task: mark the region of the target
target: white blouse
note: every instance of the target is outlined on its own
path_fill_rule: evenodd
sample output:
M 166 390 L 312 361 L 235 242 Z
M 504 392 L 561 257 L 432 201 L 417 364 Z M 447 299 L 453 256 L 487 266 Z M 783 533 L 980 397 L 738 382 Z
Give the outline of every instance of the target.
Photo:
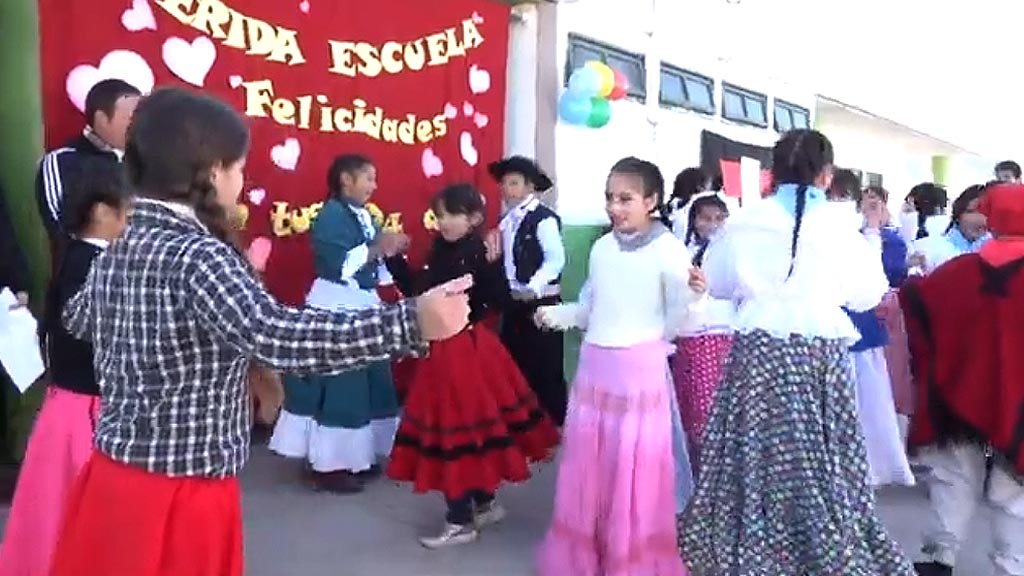
M 595 242 L 590 254 L 588 279 L 577 303 L 544 308 L 541 312 L 549 326 L 560 329 L 577 328 L 585 329 L 584 342 L 598 346 L 622 348 L 657 340 L 673 339 L 686 330 L 688 321 L 692 319 L 691 307 L 700 301 L 688 284 L 690 267 L 685 245 L 670 233 L 666 232 L 642 247 L 634 250 L 624 250 L 611 232 Z
M 778 201 L 766 200 L 746 207 L 728 221 L 722 234 L 712 242 L 704 258 L 704 269 L 708 277 L 710 297 L 732 299 L 740 304 L 733 324 L 736 331 L 742 333 L 760 329 L 784 339 L 795 333 L 806 336 L 855 341 L 861 337 L 844 310 L 844 306 L 856 311 L 868 310 L 878 305 L 889 287 L 880 259 L 881 241 L 877 235 L 864 236 L 852 222 L 847 208 L 839 203 L 825 202 L 808 209 L 803 218 L 795 261 L 790 259 L 794 219 Z

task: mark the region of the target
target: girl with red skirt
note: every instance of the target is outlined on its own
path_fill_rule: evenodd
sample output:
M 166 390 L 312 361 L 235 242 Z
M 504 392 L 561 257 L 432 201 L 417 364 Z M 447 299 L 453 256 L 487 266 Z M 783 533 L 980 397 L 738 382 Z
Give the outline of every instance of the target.
M 40 331 L 47 354 L 51 382 L 30 438 L 0 550 L 0 576 L 48 576 L 67 497 L 76 478 L 92 452 L 94 426 L 99 411 L 100 391 L 93 372 L 93 350 L 89 342 L 73 337 L 60 324 L 60 312 L 63 306 L 82 286 L 93 261 L 125 228 L 129 206 L 129 196 L 119 166 L 111 162 L 86 159 L 65 195 L 61 217 L 62 228 L 69 235 L 57 252 L 58 264 L 47 293 L 45 315 Z
M 495 492 L 502 482 L 521 482 L 530 478 L 529 462 L 547 460 L 560 437 L 520 371 L 493 331 L 481 323 L 487 312 L 498 309 L 511 298 L 500 260 L 500 245 L 493 233 L 486 241 L 475 231 L 483 220 L 483 196 L 470 185 L 456 185 L 443 189 L 432 203 L 440 233 L 433 246 L 421 281 L 428 288 L 470 273 L 475 281 L 470 291 L 470 326 L 449 339 L 432 343 L 428 357 L 417 361 L 387 473 L 391 478 L 412 483 L 415 492 L 439 491 L 445 496 L 448 508 L 444 529 L 436 536 L 420 538 L 421 545 L 431 549 L 468 543 L 478 538 L 479 528 L 503 520 L 506 511 L 495 501 Z M 404 258 L 389 258 L 388 267 L 404 294 L 416 293 L 417 285 Z
M 93 342 L 95 372 L 102 394 L 94 451 L 71 490 L 51 568 L 50 576 L 242 576 L 243 568 L 239 475 L 248 457 L 251 406 L 246 376 L 252 362 L 270 369 L 301 373 L 330 373 L 424 351 L 426 340 L 450 337 L 468 317 L 464 279 L 410 302 L 352 313 L 290 308 L 279 304 L 264 290 L 231 236 L 228 214 L 241 194 L 249 134 L 242 117 L 226 104 L 201 93 L 172 88 L 158 90 L 140 103 L 129 131 L 124 163 L 135 201 L 127 231 L 94 261 L 82 288 L 63 308 L 63 324 L 72 336 Z

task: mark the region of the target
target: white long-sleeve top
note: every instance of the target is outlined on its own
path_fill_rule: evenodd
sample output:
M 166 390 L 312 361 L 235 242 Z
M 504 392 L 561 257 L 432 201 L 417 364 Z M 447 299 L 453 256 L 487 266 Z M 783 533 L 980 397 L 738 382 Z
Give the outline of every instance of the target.
M 713 298 L 708 294 L 703 294 L 699 305 L 691 307 L 693 314 L 692 318 L 685 324 L 681 336 L 685 337 L 705 335 L 731 334 L 733 330 L 733 324 L 736 311 L 736 303 L 730 299 Z M 697 243 L 688 246 L 690 258 L 695 257 L 700 248 Z
M 877 235 L 863 235 L 851 220 L 848 209 L 840 203 L 824 202 L 809 203 L 802 220 L 795 260 L 791 260 L 791 244 L 795 219 L 779 200 L 769 199 L 745 208 L 729 220 L 723 233 L 713 241 L 705 255 L 704 264 L 711 297 L 737 301 L 739 306 L 734 322 L 735 331 L 742 333 L 760 329 L 783 339 L 794 334 L 855 341 L 861 337 L 842 307 L 858 311 L 868 310 L 878 305 L 889 287 L 880 259 L 881 241 Z
M 577 303 L 550 307 L 548 311 L 554 327 L 563 328 L 577 327 L 585 330 L 584 342 L 598 346 L 620 348 L 657 340 L 671 340 L 683 332 L 692 316 L 691 307 L 700 300 L 688 285 L 690 264 L 685 257 L 687 247 L 667 230 L 636 250 L 623 248 L 613 233 L 606 234 L 595 243 L 590 254 L 588 279 Z

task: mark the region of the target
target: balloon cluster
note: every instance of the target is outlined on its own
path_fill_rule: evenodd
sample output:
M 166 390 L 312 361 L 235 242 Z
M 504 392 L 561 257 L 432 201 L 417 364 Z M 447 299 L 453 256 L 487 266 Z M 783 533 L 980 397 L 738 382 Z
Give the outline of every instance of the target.
M 569 124 L 594 128 L 604 127 L 611 120 L 611 110 L 610 101 L 620 100 L 626 96 L 629 88 L 628 80 L 624 74 L 599 61 L 589 61 L 570 75 L 568 88 L 559 99 L 559 112 L 562 119 Z

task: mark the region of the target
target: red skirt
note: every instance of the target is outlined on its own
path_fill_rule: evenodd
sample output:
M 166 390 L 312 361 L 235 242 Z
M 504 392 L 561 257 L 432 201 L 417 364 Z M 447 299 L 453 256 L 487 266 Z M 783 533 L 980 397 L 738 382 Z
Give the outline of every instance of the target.
M 53 560 L 50 576 L 243 576 L 243 554 L 240 491 L 237 479 L 170 478 L 119 463 L 95 451 L 82 471 L 69 497 L 62 528 Z
M 559 440 L 559 432 L 543 410 L 514 361 L 491 330 L 477 326 L 447 340 L 431 344 L 429 357 L 418 361 L 387 471 L 391 478 L 412 483 L 416 492 L 439 491 L 449 498 L 458 498 L 473 490 L 494 492 L 502 482 L 522 482 L 530 477 L 529 463 L 548 459 Z

